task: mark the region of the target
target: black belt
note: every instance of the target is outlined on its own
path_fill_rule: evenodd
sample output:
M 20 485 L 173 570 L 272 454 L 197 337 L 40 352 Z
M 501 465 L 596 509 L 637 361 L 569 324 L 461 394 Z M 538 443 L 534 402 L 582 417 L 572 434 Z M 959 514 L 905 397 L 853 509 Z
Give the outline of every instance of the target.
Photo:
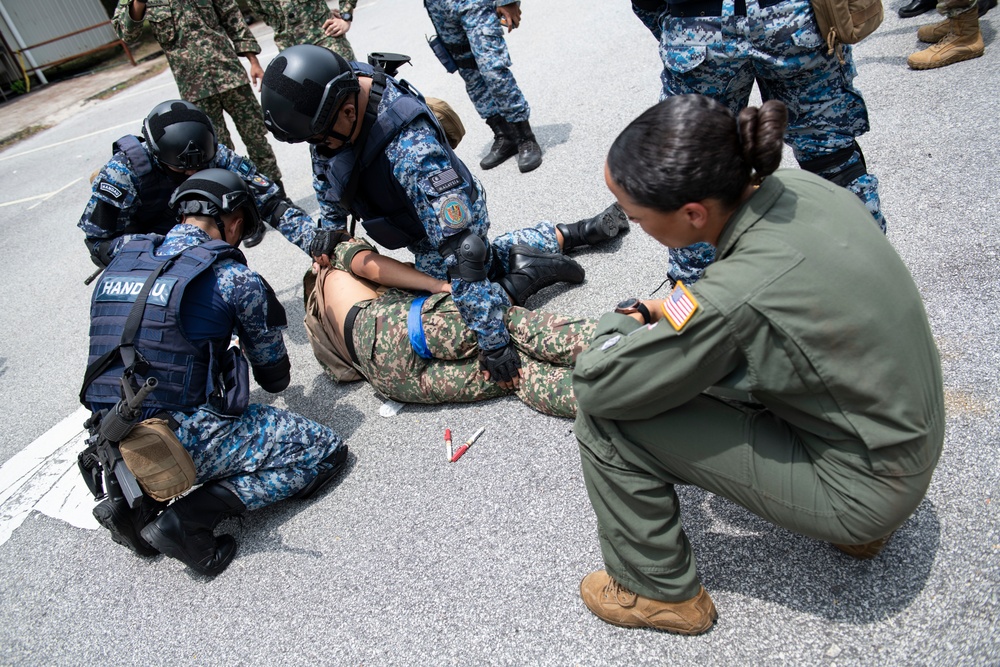
M 690 2 L 672 3 L 668 4 L 670 17 L 721 17 L 723 0 L 695 0 Z M 734 15 L 741 16 L 747 16 L 746 0 L 735 0 Z M 778 4 L 785 0 L 758 0 L 757 4 L 761 9 Z
M 353 334 L 354 324 L 357 316 L 361 309 L 358 305 L 354 305 L 349 311 L 344 322 L 344 334 L 346 347 L 351 360 L 356 367 L 358 364 L 358 359 L 354 345 Z

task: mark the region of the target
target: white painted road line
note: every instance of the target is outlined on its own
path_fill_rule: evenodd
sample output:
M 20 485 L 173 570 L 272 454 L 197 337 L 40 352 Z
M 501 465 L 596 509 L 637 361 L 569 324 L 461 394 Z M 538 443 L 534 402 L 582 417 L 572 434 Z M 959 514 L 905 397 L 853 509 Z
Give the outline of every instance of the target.
M 36 510 L 79 528 L 94 529 L 99 527 L 91 512 L 95 503 L 77 468 L 77 455 L 83 450 L 86 433 L 81 426 L 91 412 L 82 406 L 0 467 L 0 545 L 6 542 L 32 511 Z
M 0 162 L 27 155 L 44 150 L 56 147 L 77 141 L 106 132 L 128 126 L 137 127 L 141 126 L 144 119 L 140 118 L 92 132 L 87 134 L 80 135 L 73 138 L 49 144 L 15 154 L 0 157 Z

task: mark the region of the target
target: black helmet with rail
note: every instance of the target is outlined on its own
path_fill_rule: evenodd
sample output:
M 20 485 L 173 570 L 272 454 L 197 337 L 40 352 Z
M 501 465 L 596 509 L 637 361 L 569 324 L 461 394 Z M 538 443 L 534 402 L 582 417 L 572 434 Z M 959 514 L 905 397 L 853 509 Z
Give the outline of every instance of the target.
M 285 143 L 297 143 L 311 139 L 318 140 L 330 135 L 337 136 L 332 130 L 338 110 L 349 96 L 358 94 L 360 90 L 357 74 L 343 57 L 323 47 L 302 43 L 282 51 L 268 65 L 262 82 L 261 99 L 265 125 L 275 138 Z
M 215 219 L 223 239 L 225 234 L 222 218 L 222 213 L 231 213 L 243 208 L 244 212 L 241 240 L 253 235 L 262 223 L 256 202 L 245 181 L 232 171 L 219 168 L 212 168 L 195 173 L 183 182 L 171 195 L 169 206 L 180 214 L 209 216 Z
M 192 103 L 182 100 L 170 100 L 157 105 L 144 119 L 142 132 L 148 148 L 158 162 L 181 171 L 208 168 L 215 157 L 217 148 L 217 139 L 213 124 L 207 115 Z

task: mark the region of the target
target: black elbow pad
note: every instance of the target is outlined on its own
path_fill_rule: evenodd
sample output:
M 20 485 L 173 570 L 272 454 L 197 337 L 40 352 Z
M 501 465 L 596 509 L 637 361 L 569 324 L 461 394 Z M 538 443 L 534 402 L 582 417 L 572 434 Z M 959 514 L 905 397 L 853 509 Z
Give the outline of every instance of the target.
M 278 393 L 284 390 L 290 384 L 290 372 L 291 366 L 289 358 L 286 353 L 280 360 L 273 364 L 264 366 L 253 366 L 253 375 L 258 384 L 266 391 L 270 393 Z

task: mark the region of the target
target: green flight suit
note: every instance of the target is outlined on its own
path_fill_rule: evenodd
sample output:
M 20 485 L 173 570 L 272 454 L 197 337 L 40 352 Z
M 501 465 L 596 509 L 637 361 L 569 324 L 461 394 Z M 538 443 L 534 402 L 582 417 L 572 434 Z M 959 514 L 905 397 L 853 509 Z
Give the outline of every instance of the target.
M 784 170 L 770 176 L 734 214 L 719 238 L 717 260 L 689 290 L 699 306 L 679 332 L 666 319 L 646 327 L 613 312 L 600 319 L 592 346 L 578 357 L 573 378 L 579 411 L 575 425 L 588 492 L 597 516 L 602 552 L 609 574 L 623 585 L 644 596 L 667 601 L 688 600 L 700 590 L 693 555 L 680 523 L 675 484 L 693 484 L 728 498 L 777 525 L 820 540 L 858 545 L 887 535 L 909 518 L 924 496 L 942 447 L 945 420 L 940 362 L 919 293 L 905 265 L 854 195 L 808 172 Z

